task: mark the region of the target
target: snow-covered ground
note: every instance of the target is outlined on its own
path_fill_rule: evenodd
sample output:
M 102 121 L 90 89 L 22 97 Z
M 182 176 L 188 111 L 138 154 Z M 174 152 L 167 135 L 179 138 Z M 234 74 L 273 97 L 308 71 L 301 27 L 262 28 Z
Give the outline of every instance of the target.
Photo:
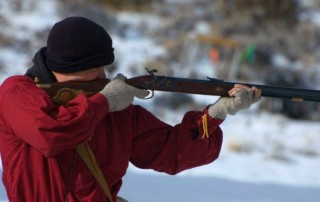
M 320 126 L 318 122 L 292 120 L 282 116 L 259 111 L 255 106 L 234 116 L 229 116 L 221 126 L 224 132 L 224 142 L 220 158 L 212 164 L 189 170 L 175 176 L 170 176 L 149 170 L 141 170 L 130 165 L 127 175 L 124 179 L 124 183 L 120 194 L 132 202 L 185 201 L 190 202 L 199 201 L 238 202 L 316 202 L 320 200 L 320 174 L 318 170 L 320 166 Z M 34 38 L 31 31 L 50 26 L 59 19 L 54 12 L 55 4 L 54 0 L 38 1 L 30 0 L 35 5 L 33 12 L 11 13 L 7 6 L 9 1 L 0 0 L 0 12 L 12 20 L 6 29 L 1 29 L 0 33 L 18 33 L 24 32 L 17 37 L 29 37 Z M 150 38 L 142 38 L 132 37 L 122 38 L 116 35 L 112 35 L 119 69 L 115 72 L 125 73 L 129 67 L 137 66 L 137 74 L 144 73 L 144 64 L 148 59 L 166 54 L 165 49 Z M 29 55 L 19 53 L 7 48 L 0 49 L 1 60 L 5 66 L 0 74 L 0 85 L 6 77 L 16 74 L 23 74 L 31 59 Z M 178 123 L 185 111 L 181 110 L 175 112 L 163 110 L 161 119 L 173 124 Z M 195 101 L 204 104 L 209 104 L 215 101 L 218 97 L 198 96 L 193 96 Z M 136 100 L 135 103 L 143 106 L 151 111 L 157 111 L 155 106 L 151 100 Z M 135 22 L 144 21 L 138 15 L 123 14 L 118 18 L 125 21 L 129 19 Z M 7 201 L 5 190 L 1 184 L 0 189 L 0 201 Z M 153 24 L 152 19 L 159 23 L 157 18 L 150 18 L 143 22 Z M 208 61 L 200 64 L 211 65 Z M 210 66 L 203 68 L 213 70 Z M 128 77 L 135 76 L 127 73 Z M 160 97 L 163 93 L 156 93 Z M 52 8 L 44 11 L 43 8 Z

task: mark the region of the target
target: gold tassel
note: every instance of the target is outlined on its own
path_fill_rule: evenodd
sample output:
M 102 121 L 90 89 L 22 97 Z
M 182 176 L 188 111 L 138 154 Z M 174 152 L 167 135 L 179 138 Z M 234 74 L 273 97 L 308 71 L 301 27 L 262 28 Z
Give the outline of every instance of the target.
M 206 113 L 202 116 L 202 120 L 203 132 L 202 139 L 206 138 L 204 137 L 209 138 L 208 125 L 208 118 Z

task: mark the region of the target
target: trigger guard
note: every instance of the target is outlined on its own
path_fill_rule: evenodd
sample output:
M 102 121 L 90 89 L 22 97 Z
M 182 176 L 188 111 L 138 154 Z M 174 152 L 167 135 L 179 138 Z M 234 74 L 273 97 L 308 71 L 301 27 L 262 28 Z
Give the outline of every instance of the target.
M 154 97 L 154 91 L 152 90 L 147 90 L 149 93 L 149 95 L 143 99 L 150 99 Z

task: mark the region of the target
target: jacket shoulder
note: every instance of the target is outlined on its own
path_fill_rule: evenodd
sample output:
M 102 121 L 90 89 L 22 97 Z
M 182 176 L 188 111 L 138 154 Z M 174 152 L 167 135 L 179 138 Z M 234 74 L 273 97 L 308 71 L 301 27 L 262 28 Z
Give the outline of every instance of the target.
M 13 93 L 22 89 L 28 90 L 29 89 L 30 91 L 30 87 L 35 86 L 35 84 L 33 80 L 29 77 L 25 76 L 10 76 L 12 77 L 8 77 L 0 86 L 0 97 L 4 97 L 4 95 L 8 95 L 8 93 Z
M 2 88 L 5 87 L 13 86 L 18 84 L 22 82 L 22 83 L 26 82 L 27 83 L 34 83 L 34 82 L 31 78 L 27 76 L 18 75 L 16 76 L 11 76 L 4 80 L 0 87 Z

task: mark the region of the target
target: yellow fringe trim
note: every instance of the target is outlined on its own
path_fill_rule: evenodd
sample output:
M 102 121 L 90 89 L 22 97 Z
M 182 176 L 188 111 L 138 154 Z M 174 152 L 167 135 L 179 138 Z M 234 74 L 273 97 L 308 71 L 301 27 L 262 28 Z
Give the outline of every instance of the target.
M 208 125 L 208 118 L 206 112 L 202 117 L 203 132 L 202 139 L 206 138 L 204 137 L 209 138 Z

